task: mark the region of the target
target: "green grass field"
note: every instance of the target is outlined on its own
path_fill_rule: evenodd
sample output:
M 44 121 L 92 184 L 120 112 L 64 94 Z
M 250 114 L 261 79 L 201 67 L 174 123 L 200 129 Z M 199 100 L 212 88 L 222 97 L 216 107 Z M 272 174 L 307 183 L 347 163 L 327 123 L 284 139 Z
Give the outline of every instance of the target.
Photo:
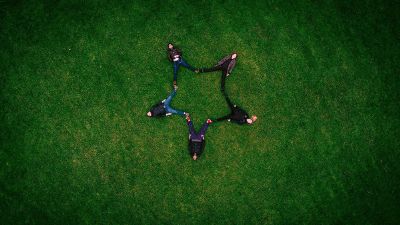
M 393 1 L 267 1 L 150 1 L 7 1 L 0 1 L 0 61 L 1 81 L 0 116 L 0 224 L 298 224 L 400 224 L 400 95 L 400 28 L 399 4 Z M 232 51 L 239 53 L 237 66 L 227 80 L 226 88 L 232 100 L 260 119 L 252 126 L 239 126 L 228 122 L 212 124 L 207 133 L 207 147 L 197 162 L 190 159 L 187 148 L 187 128 L 184 118 L 176 116 L 159 119 L 147 118 L 145 114 L 153 104 L 167 96 L 171 90 L 172 66 L 167 60 L 165 48 L 168 42 L 176 43 L 183 51 L 185 59 L 194 66 L 210 66 Z M 171 106 L 191 112 L 197 130 L 206 118 L 224 115 L 228 109 L 219 88 L 220 73 L 196 74 L 181 68 L 178 79 L 179 91 Z

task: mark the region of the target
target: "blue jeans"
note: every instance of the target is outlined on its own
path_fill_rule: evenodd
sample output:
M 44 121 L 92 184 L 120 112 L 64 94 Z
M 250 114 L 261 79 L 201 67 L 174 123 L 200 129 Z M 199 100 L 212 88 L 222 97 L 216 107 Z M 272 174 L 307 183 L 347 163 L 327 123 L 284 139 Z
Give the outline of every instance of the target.
M 170 103 L 172 100 L 176 95 L 176 91 L 174 89 L 171 94 L 164 100 L 164 106 L 168 114 L 169 113 L 176 114 L 184 116 L 185 114 L 185 112 L 171 108 L 170 105 Z
M 184 60 L 181 58 L 178 60 L 173 62 L 174 74 L 174 81 L 177 81 L 177 74 L 179 69 L 181 65 L 186 68 L 190 69 L 191 71 L 195 71 L 195 68 L 190 65 Z

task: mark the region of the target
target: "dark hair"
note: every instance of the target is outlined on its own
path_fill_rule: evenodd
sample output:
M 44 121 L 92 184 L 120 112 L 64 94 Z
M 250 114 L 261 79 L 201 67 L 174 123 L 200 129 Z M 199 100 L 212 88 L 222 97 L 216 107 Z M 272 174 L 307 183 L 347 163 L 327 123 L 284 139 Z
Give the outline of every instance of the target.
M 189 153 L 192 158 L 195 153 L 196 153 L 197 157 L 201 157 L 199 156 L 202 155 L 203 152 L 205 147 L 205 143 L 206 143 L 204 139 L 200 142 L 197 142 L 189 141 Z

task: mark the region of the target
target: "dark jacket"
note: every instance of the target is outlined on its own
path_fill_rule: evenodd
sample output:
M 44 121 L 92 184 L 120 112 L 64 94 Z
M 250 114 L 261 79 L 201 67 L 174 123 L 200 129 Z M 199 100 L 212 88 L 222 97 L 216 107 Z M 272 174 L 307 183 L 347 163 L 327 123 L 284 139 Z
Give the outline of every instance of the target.
M 150 111 L 152 113 L 152 117 L 159 117 L 166 116 L 167 113 L 163 102 L 160 102 L 153 106 L 152 107 Z
M 182 51 L 178 49 L 173 47 L 172 49 L 167 48 L 168 57 L 169 61 L 171 61 L 172 62 L 175 57 L 176 59 L 177 55 L 178 57 L 182 57 Z
M 231 113 L 230 120 L 232 122 L 234 122 L 241 125 L 242 124 L 246 124 L 249 117 L 248 113 L 244 110 L 236 106 L 237 107 L 234 107 Z
M 235 59 L 231 59 L 231 56 L 233 55 L 229 55 L 225 57 L 221 60 L 214 66 L 219 67 L 221 67 L 225 69 L 226 69 L 226 73 L 230 74 L 232 71 L 236 63 L 236 57 Z
M 204 152 L 205 144 L 205 140 L 203 139 L 190 139 L 189 142 L 189 152 L 191 156 L 193 156 L 195 152 L 198 157 L 202 154 L 203 150 Z
M 237 106 L 233 106 L 231 109 L 231 113 L 223 117 L 216 119 L 218 121 L 228 120 L 228 121 L 236 123 L 240 125 L 247 124 L 247 120 L 249 117 L 248 113 L 244 110 Z

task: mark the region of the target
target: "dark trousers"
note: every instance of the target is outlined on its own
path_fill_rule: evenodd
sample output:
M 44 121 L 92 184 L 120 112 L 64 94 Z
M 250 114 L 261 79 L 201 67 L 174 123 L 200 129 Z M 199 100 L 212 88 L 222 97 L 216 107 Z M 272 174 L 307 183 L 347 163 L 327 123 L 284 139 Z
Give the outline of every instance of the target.
M 233 109 L 237 106 L 233 105 L 233 104 L 230 99 L 225 92 L 224 90 L 223 93 L 223 94 L 228 105 L 230 109 L 231 113 L 227 115 L 216 119 L 216 121 L 221 121 L 230 119 L 233 111 L 235 110 Z
M 206 122 L 203 124 L 199 132 L 196 132 L 194 128 L 193 123 L 194 122 L 190 121 L 186 124 L 188 124 L 189 130 L 189 139 L 197 139 L 204 140 L 204 137 L 209 124 Z
M 191 71 L 195 71 L 194 67 L 193 67 L 184 60 L 181 58 L 178 60 L 173 62 L 174 76 L 174 81 L 177 81 L 177 74 L 180 67 L 181 66 L 182 66 L 191 70 Z

